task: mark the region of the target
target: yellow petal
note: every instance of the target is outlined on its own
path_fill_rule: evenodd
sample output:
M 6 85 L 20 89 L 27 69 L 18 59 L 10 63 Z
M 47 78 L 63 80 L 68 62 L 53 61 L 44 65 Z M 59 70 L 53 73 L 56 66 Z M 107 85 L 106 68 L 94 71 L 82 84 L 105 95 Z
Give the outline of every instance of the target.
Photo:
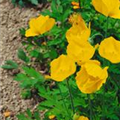
M 77 6 L 73 6 L 73 9 L 79 9 L 81 7 Z
M 27 29 L 29 30 L 26 30 L 25 36 L 27 37 L 36 36 L 40 34 L 31 29 Z
M 97 64 L 92 60 L 88 61 L 87 64 L 86 62 L 84 66 L 86 70 L 89 75 L 95 77 L 99 77 L 100 76 L 102 72 L 102 68 L 100 67 L 100 63 L 98 64 L 97 62 Z
M 51 120 L 55 118 L 55 115 L 50 115 L 49 118 Z
M 112 18 L 120 19 L 120 10 L 118 8 L 118 10 L 111 12 L 110 15 Z
M 79 26 L 74 26 L 72 27 L 67 31 L 66 36 L 68 43 L 70 43 L 72 41 L 79 42 L 84 41 L 88 41 L 88 39 L 90 36 L 91 30 L 87 28 L 88 29 L 82 30 L 81 29 Z
M 105 83 L 108 76 L 108 72 L 107 71 L 108 67 L 105 67 L 103 70 L 100 66 L 100 65 L 99 61 L 93 60 L 91 60 L 87 62 L 81 66 L 81 70 L 77 73 L 76 79 L 76 83 L 78 87 L 81 91 L 82 92 L 88 94 L 93 93 L 100 89 L 103 84 L 104 83 Z
M 95 49 L 98 49 L 99 48 L 99 44 L 98 43 L 95 45 Z
M 73 2 L 70 3 L 73 5 L 73 9 L 79 9 L 80 7 L 78 2 L 73 1 Z
M 100 62 L 96 60 L 90 60 L 84 64 L 84 66 L 86 70 L 86 71 L 89 75 L 90 76 L 97 78 L 97 77 L 101 79 L 106 79 L 108 76 L 107 71 L 108 67 L 105 67 L 103 70 L 100 66 Z
M 80 120 L 90 120 L 88 118 L 84 116 L 81 116 L 77 119 Z
M 111 37 L 104 39 L 101 43 L 99 47 L 99 53 L 102 57 L 107 59 L 108 60 L 113 63 L 119 63 L 120 61 L 120 41 L 117 40 L 112 37 Z
M 90 43 L 86 41 L 87 42 L 81 42 L 81 41 L 78 43 L 74 42 L 70 42 L 67 47 L 67 52 L 68 56 L 76 62 L 80 62 L 78 61 L 83 62 L 85 62 L 92 58 L 94 54 L 95 50 L 95 48 L 94 47 L 90 45 Z M 76 39 L 75 37 L 74 39 Z
M 110 9 L 109 16 L 113 18 L 120 19 L 120 10 L 119 9 L 120 5 L 119 2 L 120 4 L 119 0 L 111 0 L 109 3 L 109 0 L 106 0 L 106 3 L 107 7 L 111 8 Z
M 51 79 L 51 76 L 47 75 L 43 76 L 46 78 L 44 79 Z
M 74 1 L 70 3 L 74 6 L 79 6 L 79 3 Z
M 110 15 L 109 14 L 109 10 L 103 0 L 92 0 L 92 3 L 96 11 L 100 12 L 101 13 L 106 16 Z
M 86 71 L 85 68 L 82 67 L 81 69 L 77 74 L 76 79 L 76 83 L 81 92 L 84 93 L 89 94 L 95 92 L 97 89 L 97 84 L 98 80 L 95 80 L 95 78 L 89 76 Z
M 72 61 L 67 55 L 62 55 L 60 56 L 56 59 L 53 60 L 50 65 L 51 67 L 51 78 L 56 81 L 63 81 L 64 80 L 75 72 L 76 68 L 76 66 L 74 62 L 73 63 L 73 59 Z
M 42 34 L 48 31 L 52 28 L 55 23 L 55 20 L 52 18 L 50 18 L 47 20 L 46 21 L 43 25 L 41 30 L 41 34 Z
M 108 8 L 109 12 L 110 13 L 116 9 L 117 8 L 118 10 L 119 6 L 119 0 L 100 0 L 103 1 L 103 2 L 106 6 Z
M 69 44 L 71 41 L 79 42 L 84 41 L 88 41 L 88 39 L 90 36 L 91 30 L 90 29 L 90 25 L 89 23 L 89 27 L 88 29 L 85 23 L 80 14 L 74 13 L 74 14 L 70 16 L 69 21 L 70 22 L 72 23 L 72 27 L 66 32 L 66 37 Z
M 119 2 L 120 4 L 119 0 L 92 0 L 92 3 L 95 9 L 99 12 L 106 16 L 113 17 L 111 18 L 116 18 L 120 19 L 120 14 L 119 10 L 120 12 L 119 7 L 120 6 Z
M 40 15 L 40 16 L 36 18 L 32 18 L 29 23 L 29 27 L 30 27 L 26 32 L 25 36 L 27 37 L 36 36 L 44 33 L 48 31 L 52 28 L 55 23 L 55 20 L 53 18 L 49 18 L 49 16 L 44 16 Z

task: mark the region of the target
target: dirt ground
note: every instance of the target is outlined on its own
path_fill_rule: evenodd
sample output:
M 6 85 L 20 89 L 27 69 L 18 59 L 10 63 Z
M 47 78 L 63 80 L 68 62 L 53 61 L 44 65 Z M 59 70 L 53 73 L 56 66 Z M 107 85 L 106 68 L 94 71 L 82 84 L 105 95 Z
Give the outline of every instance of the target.
M 19 29 L 23 27 L 27 27 L 28 23 L 28 20 L 33 17 L 37 16 L 39 12 L 32 8 L 24 8 L 14 7 L 9 0 L 0 0 L 0 65 L 4 63 L 4 61 L 10 59 L 14 60 L 19 63 L 19 61 L 16 54 L 17 52 L 17 50 L 20 46 L 21 38 L 19 34 Z M 17 118 L 15 116 L 17 113 L 23 111 L 27 109 L 25 108 L 32 108 L 35 106 L 32 99 L 30 100 L 23 100 L 20 95 L 20 90 L 19 86 L 17 82 L 13 81 L 13 76 L 7 71 L 0 68 L 0 112 L 1 110 L 0 116 L 0 120 L 5 120 L 3 113 L 7 111 L 11 111 L 13 113 L 13 117 L 10 117 L 10 120 L 17 120 Z

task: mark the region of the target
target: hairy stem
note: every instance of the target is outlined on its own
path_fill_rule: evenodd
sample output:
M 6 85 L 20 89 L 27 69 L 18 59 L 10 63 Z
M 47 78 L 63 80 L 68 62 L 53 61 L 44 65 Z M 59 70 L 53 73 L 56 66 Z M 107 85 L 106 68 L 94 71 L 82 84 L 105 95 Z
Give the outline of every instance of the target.
M 89 108 L 90 120 L 92 120 L 92 108 L 91 97 L 89 93 L 88 96 Z
M 105 37 L 106 39 L 107 35 L 109 24 L 109 17 L 107 17 L 106 22 L 106 28 L 105 33 Z
M 67 80 L 67 85 L 70 97 L 71 105 L 72 111 L 73 109 L 73 115 L 75 112 L 74 105 L 72 95 L 69 83 L 69 80 Z
M 63 102 L 63 104 L 67 112 L 68 116 L 70 115 L 66 105 L 64 97 L 62 92 L 60 88 L 58 82 L 57 84 L 58 88 Z

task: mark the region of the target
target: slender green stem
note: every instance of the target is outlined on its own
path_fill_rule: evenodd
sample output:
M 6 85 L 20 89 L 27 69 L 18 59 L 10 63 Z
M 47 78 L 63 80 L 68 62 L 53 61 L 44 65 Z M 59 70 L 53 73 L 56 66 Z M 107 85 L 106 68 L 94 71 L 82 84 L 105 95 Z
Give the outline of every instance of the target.
M 43 36 L 44 40 L 44 42 L 48 43 L 47 42 L 46 36 Z
M 92 114 L 93 116 L 92 111 L 91 97 L 90 94 L 88 94 L 88 98 L 89 106 L 89 110 L 90 114 L 89 112 L 90 116 L 90 120 L 92 120 Z
M 109 17 L 107 17 L 106 22 L 106 28 L 105 33 L 105 37 L 106 39 L 107 35 L 109 24 Z
M 67 112 L 68 116 L 70 115 L 66 105 L 65 103 L 66 103 L 62 92 L 60 88 L 58 82 L 57 84 L 58 88 L 63 102 L 63 104 Z
M 113 25 L 114 27 L 115 25 L 118 21 L 118 19 L 116 19 Z
M 72 95 L 69 83 L 69 80 L 67 80 L 67 85 L 70 97 L 71 103 L 71 107 L 73 111 L 73 115 L 75 112 L 74 105 Z
M 120 88 L 119 84 L 116 79 L 113 78 L 115 77 L 111 77 L 111 82 L 113 82 L 118 88 L 119 90 Z
M 79 0 L 79 6 L 81 10 L 81 1 Z
M 47 39 L 45 35 L 44 38 L 44 42 L 47 44 Z M 48 45 L 46 45 L 45 44 L 46 50 L 50 51 L 48 50 L 50 50 Z

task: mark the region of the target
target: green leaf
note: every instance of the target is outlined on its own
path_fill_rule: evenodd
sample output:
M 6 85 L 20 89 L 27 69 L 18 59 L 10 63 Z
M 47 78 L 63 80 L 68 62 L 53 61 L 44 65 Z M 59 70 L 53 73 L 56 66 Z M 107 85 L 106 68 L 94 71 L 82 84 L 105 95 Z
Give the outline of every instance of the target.
M 18 51 L 17 55 L 19 56 L 17 57 L 27 63 L 31 60 L 27 57 L 27 56 L 25 52 L 24 53 L 23 49 L 19 48 Z
M 16 4 L 16 0 L 11 0 L 11 1 L 13 4 L 14 6 Z
M 58 55 L 56 50 L 55 49 L 51 49 L 50 53 L 50 57 L 51 59 L 55 59 Z
M 31 97 L 31 90 L 29 89 L 25 90 L 24 89 L 21 93 L 22 98 L 25 99 L 30 99 Z
M 28 110 L 27 108 L 26 112 L 29 117 L 32 118 L 32 114 L 29 108 Z
M 26 118 L 27 117 L 23 114 L 19 114 L 18 116 L 17 114 L 17 118 L 20 120 L 25 120 Z
M 45 52 L 43 56 L 43 58 L 49 58 L 50 57 L 50 53 L 49 52 Z
M 38 111 L 36 111 L 33 116 L 34 116 L 35 120 L 41 120 L 40 116 Z
M 27 80 L 28 78 L 25 74 L 21 73 L 17 74 L 17 75 L 14 79 L 14 80 L 19 81 Z
M 1 66 L 2 68 L 7 69 L 17 69 L 18 68 L 18 64 L 15 62 L 11 60 L 6 60 L 4 65 Z
M 73 11 L 69 8 L 67 9 L 63 12 L 62 19 L 65 23 L 66 19 L 67 17 L 68 19 L 68 17 L 72 12 Z
M 31 118 L 29 118 L 29 115 L 27 118 L 26 114 L 22 113 L 18 115 L 17 116 L 18 120 L 34 120 Z
M 56 34 L 60 34 L 61 31 L 62 33 L 62 29 L 59 27 L 55 25 L 50 31 L 49 33 L 52 35 L 55 35 L 56 37 Z
M 38 5 L 38 0 L 30 0 L 32 4 L 37 5 Z
M 39 73 L 41 72 L 37 72 L 35 69 L 27 67 L 23 66 L 25 67 L 22 67 L 26 74 L 33 78 L 39 79 L 40 80 L 44 80 L 44 77 Z
M 20 1 L 18 2 L 21 7 L 25 6 L 24 5 L 24 2 L 22 0 L 18 0 Z
M 57 9 L 55 8 L 57 8 L 56 4 L 56 0 L 52 0 L 51 7 L 52 11 L 54 11 L 54 13 Z
M 25 30 L 26 29 L 22 28 L 20 29 L 19 30 L 20 34 L 23 36 L 25 36 Z
M 22 67 L 24 71 L 24 73 L 21 73 L 17 74 L 17 76 L 13 79 L 20 82 L 20 86 L 23 88 L 28 88 L 31 89 L 29 88 L 34 87 L 35 89 L 37 83 L 38 84 L 42 84 L 44 81 L 44 77 L 38 72 L 32 68 L 26 67 Z
M 111 72 L 116 74 L 120 74 L 120 64 L 116 65 L 110 65 L 109 70 L 108 68 L 109 72 Z
M 41 53 L 37 50 L 33 50 L 30 52 L 30 56 L 38 58 L 42 58 L 43 57 L 42 53 Z
M 63 8 L 64 7 L 60 6 L 59 5 L 58 10 L 60 13 L 63 13 Z
M 58 44 L 62 43 L 62 40 L 58 39 L 53 39 L 55 40 L 49 40 L 47 43 L 48 46 L 58 45 Z

